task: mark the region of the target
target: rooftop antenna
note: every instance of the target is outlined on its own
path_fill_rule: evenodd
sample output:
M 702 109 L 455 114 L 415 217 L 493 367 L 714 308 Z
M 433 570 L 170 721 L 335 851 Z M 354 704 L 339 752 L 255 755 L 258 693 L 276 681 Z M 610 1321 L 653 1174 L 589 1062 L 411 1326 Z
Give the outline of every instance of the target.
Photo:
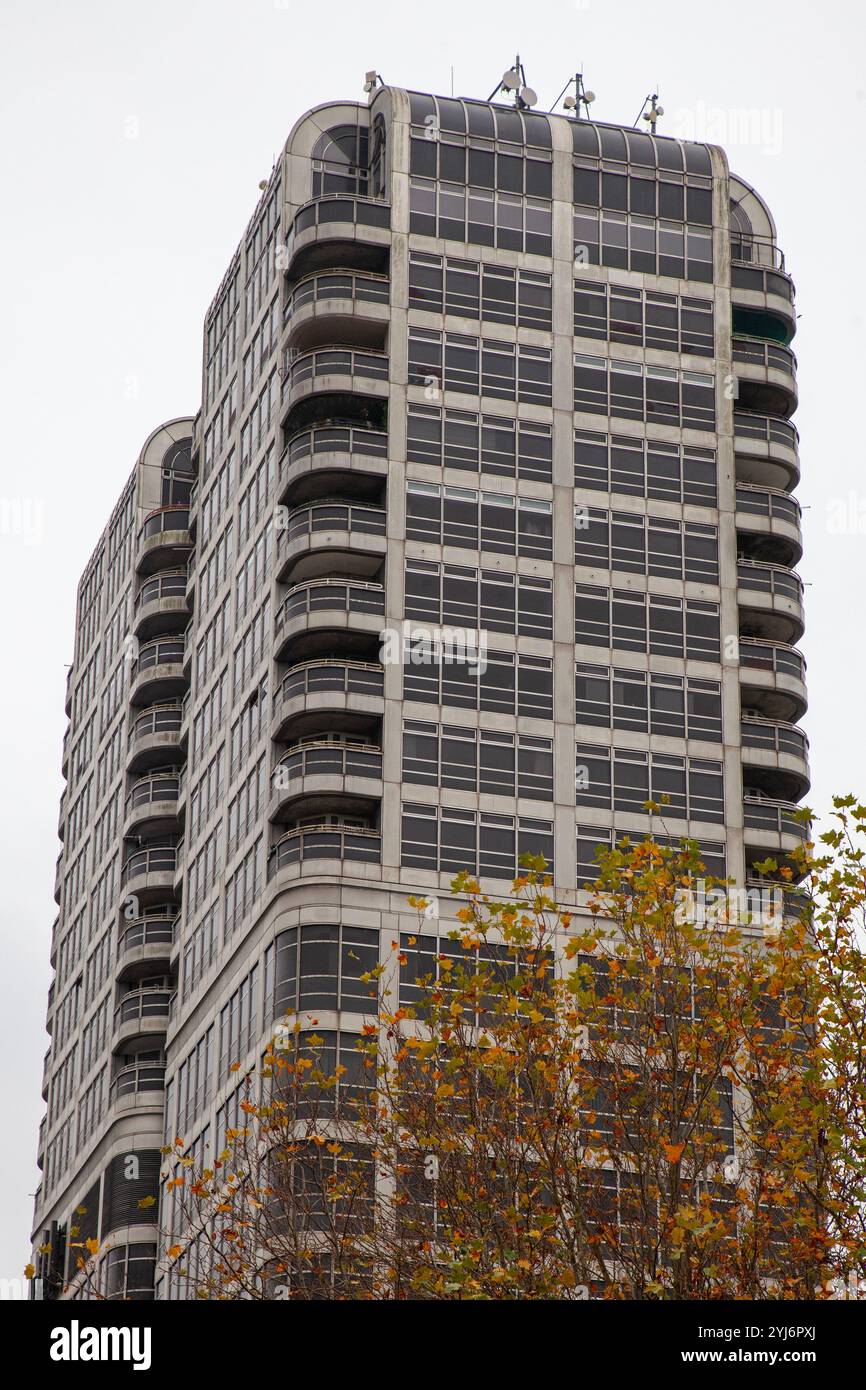
M 492 102 L 494 98 L 502 91 L 514 93 L 514 104 L 517 109 L 528 109 L 537 104 L 538 98 L 537 93 L 526 84 L 525 72 L 518 53 L 513 67 L 507 70 L 503 75 L 500 82 L 488 98 L 488 102 Z
M 640 111 L 633 125 L 636 127 L 641 119 L 649 123 L 651 133 L 655 136 L 657 119 L 664 115 L 664 108 L 658 102 L 658 93 L 655 92 L 645 98 Z M 649 103 L 649 110 L 645 109 Z
M 565 95 L 562 104 L 566 111 L 573 113 L 573 119 L 589 119 L 589 105 L 597 99 L 595 93 L 585 88 L 582 72 L 576 72 L 568 81 L 550 108 L 551 113 Z M 583 117 L 582 107 L 586 109 Z M 574 92 L 569 91 L 573 86 Z
M 363 90 L 369 95 L 379 86 L 384 86 L 384 80 L 376 70 L 370 70 L 365 73 L 365 78 Z

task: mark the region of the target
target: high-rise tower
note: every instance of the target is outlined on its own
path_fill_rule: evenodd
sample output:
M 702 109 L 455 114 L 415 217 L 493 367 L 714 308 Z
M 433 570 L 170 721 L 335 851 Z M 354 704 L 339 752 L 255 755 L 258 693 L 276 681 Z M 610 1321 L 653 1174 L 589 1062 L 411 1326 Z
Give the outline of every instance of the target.
M 74 1268 L 70 1245 L 88 1235 L 105 1240 L 101 1276 L 108 1293 L 153 1296 L 157 1209 L 137 1205 L 155 1187 L 162 1135 L 217 1152 L 238 1111 L 238 1072 L 256 1063 L 275 1018 L 289 1008 L 310 1015 L 351 1078 L 354 1039 L 370 1001 L 359 977 L 418 926 L 406 895 L 437 900 L 414 951 L 427 962 L 455 919 L 447 884 L 464 867 L 502 888 L 524 850 L 541 851 L 552 864 L 558 898 L 581 910 L 597 847 L 619 834 L 690 835 L 701 843 L 708 869 L 750 885 L 763 858 L 788 853 L 805 834 L 792 813 L 809 786 L 806 738 L 796 725 L 806 708 L 798 503 L 793 288 L 763 199 L 729 171 L 722 150 L 581 119 L 377 87 L 366 105 L 328 103 L 298 120 L 205 319 L 201 412 L 152 435 L 81 583 L 68 709 L 49 1033 L 35 1231 L 44 1294 L 55 1295 Z M 411 995 L 414 958 L 394 987 Z M 665 797 L 664 826 L 643 805 Z M 177 1293 L 156 1270 L 157 1295 Z

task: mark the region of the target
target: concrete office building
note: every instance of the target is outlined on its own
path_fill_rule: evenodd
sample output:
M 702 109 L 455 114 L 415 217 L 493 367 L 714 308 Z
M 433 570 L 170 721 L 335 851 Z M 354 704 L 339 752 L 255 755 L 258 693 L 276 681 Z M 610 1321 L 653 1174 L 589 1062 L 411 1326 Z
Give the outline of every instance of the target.
M 436 936 L 454 925 L 447 884 L 465 866 L 502 891 L 524 850 L 548 856 L 560 900 L 581 907 L 598 845 L 651 828 L 643 803 L 667 794 L 664 833 L 698 839 L 709 869 L 751 883 L 756 861 L 791 850 L 805 832 L 791 817 L 809 782 L 804 714 L 798 477 L 793 289 L 765 202 L 729 170 L 721 149 L 510 105 L 420 95 L 376 85 L 367 104 L 327 103 L 297 121 L 205 319 L 201 411 L 151 435 L 80 584 L 75 651 L 69 682 L 51 988 L 34 1234 L 43 1297 L 58 1296 L 75 1268 L 73 1242 L 92 1235 L 106 1243 L 98 1277 L 109 1296 L 177 1296 L 156 1265 L 157 1209 L 137 1205 L 156 1185 L 163 1138 L 184 1135 L 194 1152 L 218 1151 L 239 1104 L 235 1064 L 254 1066 L 278 1014 L 313 1010 L 335 1058 L 347 1064 L 369 997 L 357 977 L 418 925 L 407 894 L 438 899 L 415 950 L 431 962 Z

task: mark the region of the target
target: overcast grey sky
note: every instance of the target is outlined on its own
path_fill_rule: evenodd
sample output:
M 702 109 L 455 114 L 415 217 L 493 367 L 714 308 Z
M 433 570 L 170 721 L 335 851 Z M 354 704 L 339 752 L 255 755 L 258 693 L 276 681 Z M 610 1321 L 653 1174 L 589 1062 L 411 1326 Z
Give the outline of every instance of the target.
M 435 3 L 269 0 L 3 0 L 0 93 L 2 231 L 0 368 L 3 514 L 25 524 L 0 523 L 0 563 L 4 672 L 0 686 L 2 925 L 0 1045 L 4 1142 L 0 1148 L 0 1279 L 18 1275 L 28 1256 L 40 1094 L 54 873 L 66 664 L 71 659 L 76 582 L 147 434 L 160 421 L 198 409 L 202 318 L 292 123 L 310 106 L 335 98 L 361 99 L 364 70 L 375 67 L 389 83 L 447 94 L 455 94 L 485 99 L 518 50 L 545 109 L 577 68 L 597 95 L 597 119 L 632 123 L 647 92 L 658 89 L 667 112 L 659 131 L 724 143 L 733 167 L 767 198 L 797 287 L 802 487 L 805 521 L 810 710 L 804 722 L 812 743 L 812 805 L 821 810 L 837 790 L 866 795 L 866 758 L 862 736 L 866 661 L 862 648 L 866 533 L 862 239 L 866 223 L 862 149 L 866 111 L 863 9 L 852 0 L 727 0 L 720 6 L 693 0 L 496 0 L 439 0 Z

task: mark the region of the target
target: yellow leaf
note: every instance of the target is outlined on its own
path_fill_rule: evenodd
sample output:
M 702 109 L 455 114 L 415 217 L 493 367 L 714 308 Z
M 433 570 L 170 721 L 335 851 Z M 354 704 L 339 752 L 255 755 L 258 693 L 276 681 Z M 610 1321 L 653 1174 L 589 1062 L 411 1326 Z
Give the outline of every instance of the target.
M 32 1263 L 28 1263 L 24 1269 L 24 1277 L 29 1280 L 33 1279 L 35 1275 L 35 1268 Z
M 153 1206 L 156 1202 L 156 1197 L 149 1195 L 139 1200 L 137 1205 L 141 1209 L 147 1209 Z
M 675 1164 L 679 1161 L 685 1147 L 684 1141 L 678 1144 L 665 1144 L 664 1148 L 667 1159 L 670 1163 Z

